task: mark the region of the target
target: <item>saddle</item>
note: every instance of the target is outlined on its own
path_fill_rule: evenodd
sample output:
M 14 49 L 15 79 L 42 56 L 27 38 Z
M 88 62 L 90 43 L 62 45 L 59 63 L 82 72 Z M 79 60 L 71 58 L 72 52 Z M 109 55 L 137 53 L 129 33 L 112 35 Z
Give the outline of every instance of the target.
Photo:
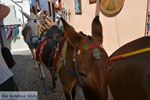
M 36 61 L 41 62 L 43 61 L 42 58 L 43 51 L 45 46 L 49 40 L 50 39 L 46 38 L 45 39 L 44 38 L 38 46 L 37 45 L 36 52 Z
M 38 62 L 42 62 L 48 69 L 53 69 L 57 72 L 59 71 L 61 64 L 60 58 L 63 54 L 63 58 L 65 59 L 64 52 L 66 52 L 67 45 L 66 40 L 66 39 L 62 37 L 62 38 L 55 40 L 47 38 L 43 39 L 36 49 L 36 59 Z

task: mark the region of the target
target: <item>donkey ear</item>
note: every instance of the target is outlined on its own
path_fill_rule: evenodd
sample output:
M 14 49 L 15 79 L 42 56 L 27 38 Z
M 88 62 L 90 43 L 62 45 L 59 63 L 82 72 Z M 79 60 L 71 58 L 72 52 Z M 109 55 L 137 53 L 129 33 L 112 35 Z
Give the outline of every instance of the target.
M 21 10 L 20 11 L 28 20 L 30 17 L 30 15 Z
M 71 46 L 77 47 L 79 45 L 79 41 L 83 38 L 75 31 L 75 29 L 71 26 L 62 18 L 61 17 L 62 24 L 63 22 L 64 32 L 67 36 L 69 40 L 69 42 L 73 45 Z
M 40 18 L 43 12 L 43 10 L 42 10 L 35 15 L 39 18 Z
M 92 36 L 95 40 L 100 42 L 101 44 L 103 42 L 103 38 L 102 29 L 102 24 L 100 23 L 99 16 L 97 16 L 93 19 L 92 26 Z

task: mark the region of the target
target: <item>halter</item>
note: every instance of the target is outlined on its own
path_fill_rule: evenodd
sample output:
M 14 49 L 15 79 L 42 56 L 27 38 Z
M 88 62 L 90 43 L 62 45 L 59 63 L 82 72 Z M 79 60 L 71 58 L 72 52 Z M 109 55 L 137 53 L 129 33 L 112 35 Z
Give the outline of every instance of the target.
M 75 56 L 79 56 L 81 54 L 87 52 L 85 51 L 96 49 L 102 48 L 104 47 L 100 44 L 92 44 L 88 46 L 84 46 L 84 47 L 79 49 L 78 51 L 77 49 L 77 53 L 75 48 L 74 50 L 73 59 L 73 63 L 75 70 L 76 76 L 82 89 L 83 93 L 85 97 L 85 100 L 88 100 L 87 95 L 86 95 L 83 82 L 81 78 L 81 75 L 85 77 L 87 76 L 82 73 L 80 73 L 77 63 L 75 58 L 77 57 Z M 100 58 L 98 57 L 94 56 L 98 59 Z M 100 53 L 100 52 L 98 49 L 99 53 Z
M 79 49 L 76 54 L 76 49 L 74 49 L 74 51 L 73 58 L 74 58 L 82 53 L 87 52 L 85 51 L 91 50 L 95 48 L 99 49 L 97 48 L 102 48 L 104 47 L 100 44 L 92 44 L 88 46 L 84 46 L 84 47 Z

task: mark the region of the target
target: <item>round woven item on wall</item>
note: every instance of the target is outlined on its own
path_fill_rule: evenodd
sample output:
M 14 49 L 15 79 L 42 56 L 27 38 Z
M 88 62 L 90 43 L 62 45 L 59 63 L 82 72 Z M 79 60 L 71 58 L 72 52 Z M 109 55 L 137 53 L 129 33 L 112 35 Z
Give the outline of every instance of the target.
M 4 19 L 9 13 L 10 12 L 10 8 L 4 5 L 0 4 L 0 20 Z
M 103 13 L 107 15 L 114 15 L 118 13 L 122 8 L 124 4 L 124 1 L 126 0 L 100 0 L 100 9 L 102 12 Z

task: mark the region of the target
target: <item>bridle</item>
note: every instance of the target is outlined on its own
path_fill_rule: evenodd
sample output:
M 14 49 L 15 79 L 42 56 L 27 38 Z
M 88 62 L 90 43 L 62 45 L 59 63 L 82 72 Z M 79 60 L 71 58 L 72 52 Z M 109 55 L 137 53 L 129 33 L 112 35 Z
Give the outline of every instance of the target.
M 83 46 L 85 47 L 78 49 L 80 50 L 74 49 L 73 59 L 74 57 L 75 59 L 77 55 L 78 56 L 83 53 L 89 50 L 91 50 L 97 48 L 98 49 L 99 48 L 103 48 L 103 46 L 102 45 L 97 43 L 98 44 L 92 44 L 88 46 L 89 45 Z
M 74 66 L 77 79 L 82 89 L 85 99 L 86 100 L 88 100 L 87 96 L 85 92 L 83 81 L 81 78 L 81 75 L 85 77 L 87 76 L 82 73 L 80 73 L 76 59 L 76 57 L 82 54 L 83 53 L 84 53 L 89 50 L 94 50 L 94 48 L 96 52 L 99 53 L 101 52 L 97 49 L 102 48 L 104 47 L 100 44 L 92 44 L 88 46 L 83 46 L 85 47 L 78 49 L 80 50 L 74 49 L 73 58 L 73 66 Z M 96 55 L 95 55 L 93 51 L 93 56 L 98 59 L 100 59 L 100 54 Z

